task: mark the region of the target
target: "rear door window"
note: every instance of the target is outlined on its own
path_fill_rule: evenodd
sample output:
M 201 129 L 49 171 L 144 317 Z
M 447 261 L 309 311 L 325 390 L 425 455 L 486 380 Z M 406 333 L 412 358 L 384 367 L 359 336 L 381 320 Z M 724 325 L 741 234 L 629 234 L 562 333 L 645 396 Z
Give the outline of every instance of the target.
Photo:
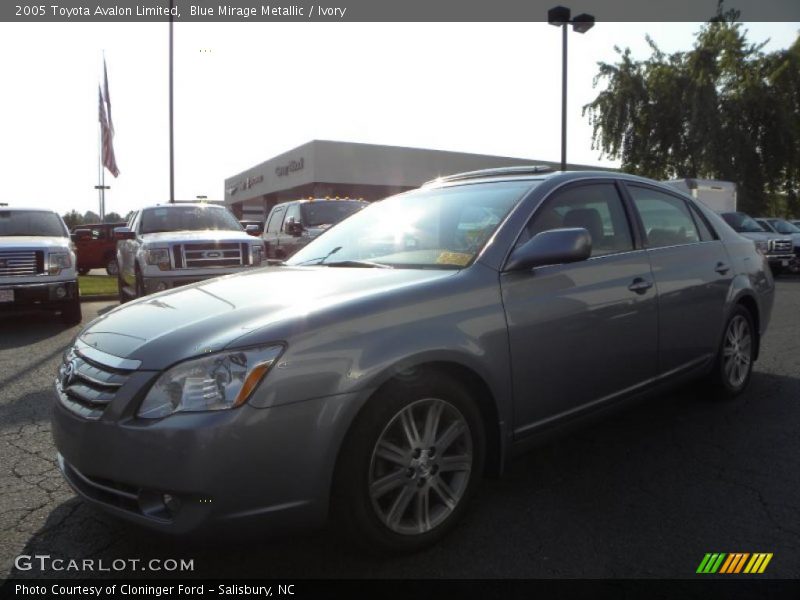
M 700 234 L 687 204 L 683 199 L 650 188 L 627 184 L 635 207 L 641 217 L 647 245 L 652 248 L 673 246 L 696 243 L 702 240 Z

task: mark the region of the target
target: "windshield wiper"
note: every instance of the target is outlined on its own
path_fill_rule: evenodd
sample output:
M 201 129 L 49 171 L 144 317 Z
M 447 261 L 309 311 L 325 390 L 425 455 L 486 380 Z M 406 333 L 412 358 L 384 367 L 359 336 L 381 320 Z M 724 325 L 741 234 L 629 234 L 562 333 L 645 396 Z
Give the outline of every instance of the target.
M 370 261 L 356 260 L 345 260 L 328 263 L 325 263 L 327 267 L 348 267 L 371 268 L 393 269 L 393 267 L 389 265 Z
M 316 261 L 316 265 L 322 264 L 331 256 L 343 248 L 340 245 L 334 248 L 324 256 L 310 259 L 297 263 L 293 266 L 298 266 L 310 263 Z

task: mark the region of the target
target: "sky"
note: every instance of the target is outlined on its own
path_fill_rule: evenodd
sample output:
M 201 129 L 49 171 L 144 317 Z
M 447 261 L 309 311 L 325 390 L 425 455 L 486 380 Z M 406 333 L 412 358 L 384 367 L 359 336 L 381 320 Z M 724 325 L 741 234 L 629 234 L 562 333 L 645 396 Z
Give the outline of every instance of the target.
M 500 155 L 552 161 L 559 161 L 561 88 L 560 29 L 540 23 L 175 23 L 175 185 L 176 199 L 223 198 L 224 179 L 310 140 L 325 139 Z M 60 212 L 98 210 L 98 86 L 104 53 L 108 69 L 119 178 L 106 174 L 106 210 L 120 213 L 169 199 L 168 76 L 168 27 L 167 23 L 0 23 L 0 203 L 51 208 Z M 598 61 L 614 62 L 614 46 L 630 47 L 637 59 L 650 55 L 644 36 L 648 32 L 665 51 L 689 50 L 701 23 L 599 23 L 585 35 L 569 33 L 568 162 L 616 166 L 591 148 L 591 127 L 580 109 L 601 90 L 592 86 Z M 770 40 L 766 51 L 788 47 L 797 36 L 800 23 L 745 23 L 751 42 Z

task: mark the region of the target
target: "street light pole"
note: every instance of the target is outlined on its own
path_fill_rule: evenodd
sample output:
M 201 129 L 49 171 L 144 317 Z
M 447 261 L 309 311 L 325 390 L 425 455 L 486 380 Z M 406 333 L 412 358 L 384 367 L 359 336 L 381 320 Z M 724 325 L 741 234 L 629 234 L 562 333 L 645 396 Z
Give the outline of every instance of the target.
M 561 171 L 566 171 L 566 159 L 567 153 L 566 149 L 567 143 L 567 119 L 566 115 L 567 111 L 567 70 L 568 51 L 567 46 L 568 42 L 567 29 L 566 24 L 562 26 L 562 86 L 561 145 Z
M 567 26 L 571 25 L 574 31 L 578 33 L 584 33 L 593 27 L 595 20 L 594 16 L 584 13 L 578 15 L 571 19 L 571 9 L 561 6 L 556 6 L 548 11 L 548 23 L 562 28 L 562 107 L 561 130 L 561 171 L 567 171 L 566 149 L 567 145 L 567 68 L 568 63 L 567 40 Z

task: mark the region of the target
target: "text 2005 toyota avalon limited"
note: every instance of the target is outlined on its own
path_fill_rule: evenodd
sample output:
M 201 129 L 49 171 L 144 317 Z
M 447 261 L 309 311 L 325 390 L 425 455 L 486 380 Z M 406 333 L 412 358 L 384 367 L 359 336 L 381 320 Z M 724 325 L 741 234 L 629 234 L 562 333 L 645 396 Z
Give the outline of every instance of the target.
M 254 522 L 273 529 L 321 524 L 329 516 L 359 541 L 387 551 L 418 550 L 444 535 L 462 514 L 482 475 L 501 472 L 504 460 L 544 428 L 671 380 L 702 377 L 724 397 L 740 393 L 748 384 L 773 302 L 773 281 L 761 253 L 714 214 L 690 198 L 650 180 L 614 173 L 552 173 L 528 167 L 473 172 L 437 180 L 419 189 L 375 203 L 326 232 L 282 265 L 211 280 L 147 297 L 110 311 L 85 328 L 65 357 L 57 378 L 53 432 L 64 476 L 83 498 L 120 516 L 158 530 L 180 532 Z

